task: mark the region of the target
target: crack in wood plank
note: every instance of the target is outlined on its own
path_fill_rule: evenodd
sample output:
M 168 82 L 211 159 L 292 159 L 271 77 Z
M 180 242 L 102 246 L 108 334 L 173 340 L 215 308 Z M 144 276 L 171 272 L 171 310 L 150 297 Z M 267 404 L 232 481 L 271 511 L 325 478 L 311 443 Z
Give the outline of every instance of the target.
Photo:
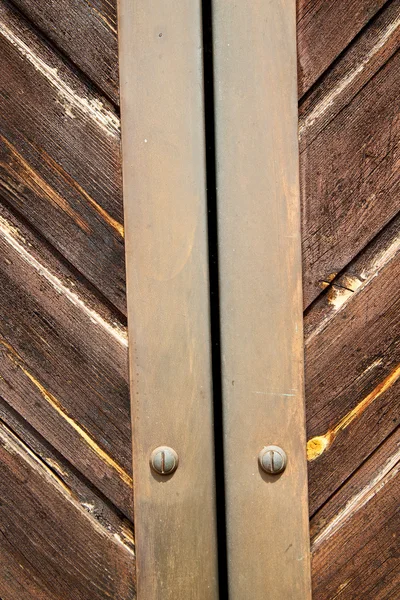
M 78 434 L 99 458 L 116 472 L 120 479 L 129 487 L 133 487 L 133 481 L 129 474 L 109 455 L 105 452 L 89 434 L 84 427 L 79 424 L 76 420 L 71 417 L 56 397 L 47 390 L 29 370 L 25 366 L 23 360 L 16 350 L 5 340 L 0 337 L 0 344 L 6 349 L 7 355 L 10 359 L 38 389 L 42 396 L 51 406 Z
M 369 394 L 354 408 L 350 411 L 338 422 L 336 426 L 323 435 L 314 437 L 307 442 L 307 457 L 308 461 L 313 461 L 317 459 L 327 450 L 331 447 L 339 433 L 350 425 L 355 419 L 360 417 L 371 404 L 380 396 L 385 392 L 397 381 L 400 376 L 400 363 L 386 378 L 375 387 L 373 391 Z

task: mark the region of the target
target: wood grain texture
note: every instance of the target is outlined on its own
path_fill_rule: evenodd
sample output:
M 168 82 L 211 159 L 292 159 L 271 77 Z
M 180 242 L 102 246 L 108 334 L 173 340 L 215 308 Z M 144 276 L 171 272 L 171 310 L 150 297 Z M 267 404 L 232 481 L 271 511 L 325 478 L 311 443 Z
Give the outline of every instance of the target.
M 331 600 L 336 597 L 342 600 L 353 600 L 357 598 L 380 600 L 397 599 L 400 589 L 398 573 L 399 556 L 398 532 L 400 523 L 398 501 L 400 486 L 399 470 L 400 460 L 400 437 L 398 428 L 360 469 L 333 497 L 312 520 L 313 582 L 314 599 L 319 600 Z
M 13 4 L 30 20 L 76 65 L 117 105 L 119 101 L 118 76 L 117 18 L 116 0 L 84 0 L 43 0 L 39 3 L 28 0 L 13 0 Z
M 310 513 L 314 512 L 358 467 L 395 427 L 399 417 L 400 355 L 399 338 L 399 286 L 400 252 L 399 221 L 397 218 L 357 260 L 350 264 L 347 271 L 327 288 L 326 293 L 305 318 L 307 420 L 310 488 Z
M 398 173 L 400 122 L 398 112 L 398 90 L 400 82 L 400 54 L 396 53 L 378 72 L 319 134 L 301 154 L 301 185 L 303 209 L 303 256 L 304 266 L 303 287 L 306 306 L 317 297 L 323 286 L 349 262 L 400 209 L 400 180 Z
M 0 214 L 0 242 L 2 258 L 0 265 L 2 300 L 0 304 L 0 345 L 1 367 L 0 391 L 5 399 L 68 459 L 78 468 L 126 514 L 131 514 L 131 440 L 127 375 L 127 339 L 124 327 L 117 322 L 114 314 L 100 305 L 96 297 L 80 283 L 75 273 L 63 266 L 51 252 L 16 219 L 3 208 Z
M 77 600 L 104 600 L 108 598 L 127 600 L 134 598 L 134 553 L 118 534 L 110 531 L 82 506 L 62 480 L 6 425 L 0 421 L 0 554 L 0 594 L 3 600 L 61 600 L 72 597 Z
M 385 3 L 385 0 L 337 0 L 333 2 L 328 2 L 324 0 L 297 0 L 298 70 L 298 80 L 299 96 L 301 97 L 321 75 Z
M 85 85 L 45 43 L 33 33 L 6 2 L 2 0 L 0 7 L 0 109 L 3 116 L 0 129 L 0 154 L 1 162 L 0 181 L 2 194 L 69 260 L 121 310 L 125 311 L 125 287 L 122 200 L 121 196 L 119 119 L 109 102 Z

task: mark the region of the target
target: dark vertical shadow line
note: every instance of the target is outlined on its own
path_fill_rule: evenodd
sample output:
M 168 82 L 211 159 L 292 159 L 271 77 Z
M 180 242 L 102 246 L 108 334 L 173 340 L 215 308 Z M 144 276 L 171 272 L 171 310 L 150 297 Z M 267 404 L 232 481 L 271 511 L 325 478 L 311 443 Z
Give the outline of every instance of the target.
M 224 469 L 223 440 L 223 421 L 220 334 L 219 272 L 218 255 L 217 191 L 216 178 L 215 121 L 213 55 L 212 0 L 202 0 L 204 80 L 205 130 L 206 154 L 206 174 L 207 196 L 209 260 L 211 336 L 212 352 L 212 368 L 214 415 L 215 472 L 216 482 L 218 555 L 220 600 L 228 600 L 227 552 Z

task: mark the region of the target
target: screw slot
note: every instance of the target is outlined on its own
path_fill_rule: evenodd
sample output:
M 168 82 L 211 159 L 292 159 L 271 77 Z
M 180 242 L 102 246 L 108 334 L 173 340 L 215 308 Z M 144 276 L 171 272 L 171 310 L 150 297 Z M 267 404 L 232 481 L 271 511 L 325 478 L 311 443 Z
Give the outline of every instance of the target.
M 270 445 L 263 448 L 259 454 L 258 458 L 260 467 L 262 468 L 265 473 L 276 475 L 281 473 L 285 470 L 287 463 L 287 456 L 284 450 L 276 445 Z
M 178 466 L 179 460 L 177 453 L 171 448 L 167 446 L 160 446 L 153 451 L 150 458 L 150 465 L 153 470 L 158 474 L 164 476 L 172 475 L 176 470 Z

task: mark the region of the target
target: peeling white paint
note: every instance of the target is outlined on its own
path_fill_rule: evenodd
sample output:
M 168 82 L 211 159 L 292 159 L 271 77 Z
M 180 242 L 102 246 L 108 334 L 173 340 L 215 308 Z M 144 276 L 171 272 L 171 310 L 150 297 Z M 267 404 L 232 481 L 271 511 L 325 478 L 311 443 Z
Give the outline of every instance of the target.
M 383 249 L 373 262 L 369 267 L 363 270 L 360 275 L 361 278 L 366 279 L 376 276 L 395 256 L 400 249 L 400 235 L 393 240 L 387 248 Z
M 64 108 L 67 116 L 74 118 L 74 111 L 78 110 L 83 113 L 95 122 L 107 135 L 119 138 L 120 122 L 118 116 L 113 112 L 105 107 L 103 103 L 99 99 L 81 96 L 60 77 L 57 68 L 50 67 L 43 59 L 33 52 L 31 48 L 10 29 L 4 23 L 0 22 L 0 34 L 8 40 L 34 67 L 37 71 L 41 73 L 56 90 L 60 98 L 60 102 Z
M 337 97 L 341 95 L 346 88 L 350 86 L 353 82 L 364 70 L 375 56 L 389 40 L 392 35 L 400 25 L 400 16 L 388 26 L 382 33 L 381 37 L 364 58 L 354 69 L 350 70 L 346 76 L 340 80 L 339 84 L 330 91 L 322 99 L 306 117 L 300 120 L 299 129 L 299 138 L 303 135 L 306 129 L 310 127 L 327 112 L 334 103 Z
M 128 347 L 128 340 L 126 328 L 120 323 L 106 321 L 102 316 L 86 304 L 82 298 L 28 252 L 21 242 L 23 240 L 18 231 L 13 225 L 9 224 L 7 220 L 0 216 L 0 234 L 6 241 L 19 255 L 24 260 L 52 285 L 55 290 L 66 298 L 74 305 L 80 309 L 93 323 L 102 328 L 124 347 Z
M 351 518 L 371 500 L 373 499 L 380 490 L 396 476 L 400 469 L 399 460 L 400 462 L 400 448 L 389 458 L 381 470 L 375 477 L 366 487 L 356 494 L 347 502 L 345 506 L 314 539 L 310 550 L 314 552 L 319 546 L 330 538 Z
M 118 533 L 110 534 L 106 526 L 103 526 L 90 511 L 83 509 L 81 504 L 62 481 L 51 470 L 27 445 L 20 441 L 10 429 L 3 423 L 0 427 L 0 434 L 1 446 L 8 452 L 13 455 L 22 457 L 24 462 L 30 464 L 33 470 L 40 473 L 45 480 L 49 481 L 52 487 L 55 487 L 58 492 L 61 493 L 66 500 L 70 504 L 83 515 L 90 520 L 92 526 L 99 534 L 116 543 L 123 546 L 125 550 L 134 555 L 133 549 L 122 538 Z

